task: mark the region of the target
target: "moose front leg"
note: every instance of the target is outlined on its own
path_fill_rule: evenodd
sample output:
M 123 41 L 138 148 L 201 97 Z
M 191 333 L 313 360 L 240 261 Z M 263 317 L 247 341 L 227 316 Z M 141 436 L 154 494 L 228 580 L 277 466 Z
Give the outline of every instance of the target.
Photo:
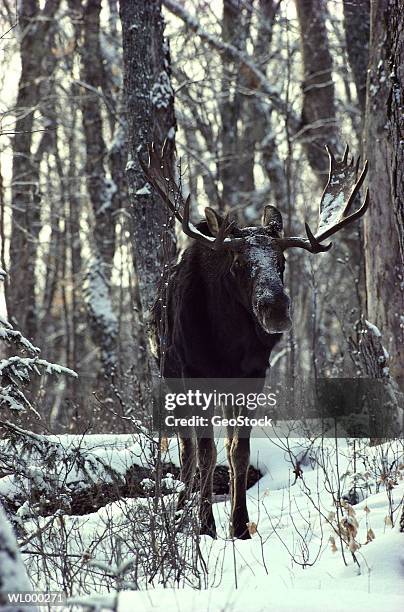
M 196 448 L 193 429 L 189 428 L 179 430 L 180 446 L 180 462 L 181 466 L 180 475 L 181 481 L 185 484 L 184 488 L 179 495 L 177 505 L 177 510 L 181 510 L 184 508 L 186 501 L 190 499 L 191 496 L 196 467 Z
M 231 504 L 232 505 L 233 494 L 233 490 L 234 472 L 232 464 L 231 449 L 235 429 L 234 426 L 227 425 L 227 434 L 225 442 L 225 447 L 229 469 L 229 489 Z M 230 419 L 234 416 L 232 407 L 224 406 L 223 411 L 224 416 L 226 419 Z
M 216 527 L 213 515 L 212 505 L 213 487 L 213 476 L 216 463 L 217 453 L 212 431 L 212 437 L 208 438 L 198 438 L 198 458 L 200 477 L 200 504 L 199 508 L 200 524 L 200 533 L 206 535 L 216 538 Z
M 250 455 L 250 447 L 249 432 L 244 432 L 248 437 L 240 437 L 237 431 L 233 438 L 230 450 L 231 462 L 233 474 L 232 493 L 232 501 L 230 531 L 230 536 L 240 539 L 249 539 L 250 535 L 248 527 L 249 519 L 247 508 L 246 495 L 247 477 Z

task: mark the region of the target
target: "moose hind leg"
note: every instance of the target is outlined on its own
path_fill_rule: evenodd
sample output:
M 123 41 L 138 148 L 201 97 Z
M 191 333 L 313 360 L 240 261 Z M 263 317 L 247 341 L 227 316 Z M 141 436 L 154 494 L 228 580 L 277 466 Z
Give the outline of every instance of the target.
M 250 442 L 249 438 L 239 438 L 237 433 L 232 441 L 230 452 L 233 472 L 233 488 L 230 533 L 231 536 L 240 539 L 249 539 L 250 535 L 248 527 L 249 519 L 247 508 L 246 494 L 247 480 L 247 473 L 249 465 L 250 453 Z
M 200 524 L 200 533 L 206 535 L 216 538 L 216 527 L 212 508 L 213 486 L 213 476 L 216 463 L 217 454 L 216 447 L 213 437 L 213 431 L 211 438 L 202 438 L 198 439 L 198 460 L 200 476 L 200 504 L 199 508 Z

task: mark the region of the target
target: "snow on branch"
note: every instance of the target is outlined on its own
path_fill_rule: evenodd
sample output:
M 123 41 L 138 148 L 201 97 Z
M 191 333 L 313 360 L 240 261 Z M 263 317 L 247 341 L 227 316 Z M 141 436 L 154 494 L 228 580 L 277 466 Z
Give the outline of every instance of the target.
M 0 375 L 4 374 L 9 369 L 8 375 L 12 374 L 21 380 L 25 379 L 27 371 L 32 371 L 40 375 L 41 373 L 41 369 L 43 369 L 43 373 L 55 375 L 58 375 L 62 374 L 71 376 L 77 378 L 77 373 L 66 367 L 56 364 L 51 363 L 43 359 L 39 359 L 38 357 L 30 358 L 24 358 L 16 356 L 8 359 L 0 360 Z
M 32 375 L 39 375 L 44 374 L 59 375 L 63 374 L 68 376 L 77 377 L 77 374 L 72 370 L 58 364 L 54 364 L 38 357 L 40 349 L 34 345 L 18 331 L 13 329 L 12 325 L 7 321 L 1 318 L 0 321 L 0 340 L 9 346 L 14 346 L 23 353 L 28 354 L 28 357 L 16 355 L 4 359 L 0 359 L 0 409 L 7 408 L 13 411 L 22 411 L 29 409 L 33 411 L 39 417 L 38 413 L 25 394 L 24 389 L 30 384 Z
M 26 338 L 18 331 L 13 329 L 12 325 L 6 320 L 0 317 L 0 340 L 5 342 L 9 347 L 13 344 L 19 348 L 26 351 L 31 355 L 36 355 L 40 353 L 40 349 L 36 347 Z

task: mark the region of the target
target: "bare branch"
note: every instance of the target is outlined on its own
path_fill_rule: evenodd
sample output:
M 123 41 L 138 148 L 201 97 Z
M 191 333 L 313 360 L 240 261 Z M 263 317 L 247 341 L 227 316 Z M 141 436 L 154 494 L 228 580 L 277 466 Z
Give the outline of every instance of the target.
M 163 0 L 164 6 L 172 13 L 186 24 L 188 28 L 196 34 L 212 48 L 221 53 L 226 53 L 235 61 L 239 63 L 244 73 L 245 80 L 248 84 L 250 89 L 260 91 L 266 94 L 277 111 L 288 117 L 292 132 L 298 131 L 299 123 L 298 117 L 291 110 L 289 106 L 281 97 L 271 84 L 264 73 L 260 70 L 249 55 L 242 52 L 233 45 L 225 42 L 202 27 L 196 18 L 174 0 Z

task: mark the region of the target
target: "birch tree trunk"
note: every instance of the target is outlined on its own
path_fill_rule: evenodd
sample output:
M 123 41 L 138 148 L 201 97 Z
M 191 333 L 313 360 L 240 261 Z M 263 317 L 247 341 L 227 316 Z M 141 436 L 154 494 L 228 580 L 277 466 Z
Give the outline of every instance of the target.
M 109 387 L 109 380 L 118 367 L 117 348 L 118 325 L 112 302 L 110 282 L 115 251 L 115 195 L 117 188 L 107 171 L 106 165 L 107 149 L 104 137 L 104 120 L 102 112 L 103 97 L 102 90 L 104 71 L 100 40 L 100 26 L 101 0 L 88 0 L 84 4 L 79 0 L 69 0 L 70 9 L 83 18 L 79 26 L 75 20 L 75 33 L 78 40 L 82 39 L 80 50 L 81 60 L 79 97 L 81 110 L 86 154 L 85 159 L 86 183 L 93 214 L 92 239 L 94 254 L 87 271 L 85 297 L 92 340 L 99 351 L 101 366 L 96 384 L 105 396 Z

